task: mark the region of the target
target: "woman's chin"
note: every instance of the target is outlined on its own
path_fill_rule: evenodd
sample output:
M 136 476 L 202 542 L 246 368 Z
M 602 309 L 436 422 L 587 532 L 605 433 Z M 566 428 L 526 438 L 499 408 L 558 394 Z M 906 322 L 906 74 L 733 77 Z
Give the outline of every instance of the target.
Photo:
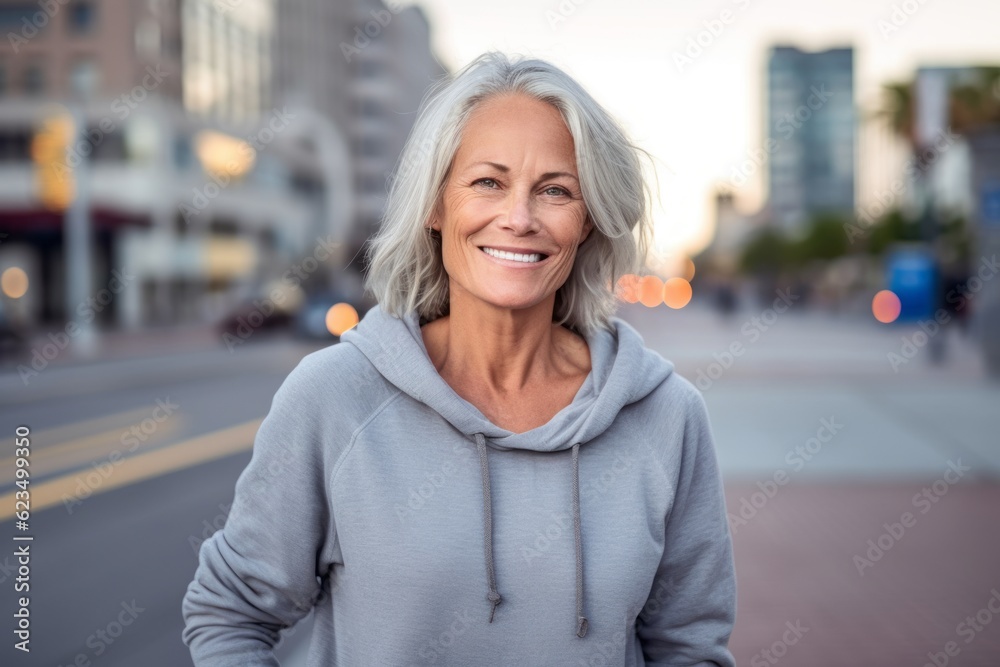
M 545 299 L 545 295 L 533 295 L 527 296 L 522 292 L 515 294 L 492 293 L 489 297 L 480 299 L 496 308 L 512 310 L 518 310 L 530 308 L 536 305 Z

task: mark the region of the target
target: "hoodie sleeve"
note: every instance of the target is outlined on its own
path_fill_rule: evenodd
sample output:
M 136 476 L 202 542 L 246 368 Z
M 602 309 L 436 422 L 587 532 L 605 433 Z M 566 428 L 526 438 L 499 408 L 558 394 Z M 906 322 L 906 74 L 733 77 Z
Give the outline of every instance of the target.
M 640 615 L 637 630 L 647 665 L 666 666 L 733 667 L 736 663 L 727 646 L 735 619 L 736 603 L 735 570 L 721 475 L 717 462 L 712 434 L 703 397 L 689 382 L 684 382 L 688 389 L 687 416 L 682 431 L 683 435 L 674 501 L 665 521 L 664 550 L 649 598 Z
M 256 434 L 251 461 L 237 480 L 232 508 L 224 526 L 201 544 L 198 567 L 183 599 L 182 610 L 185 625 L 182 636 L 197 667 L 239 667 L 279 666 L 273 652 L 280 630 L 294 624 L 311 610 L 320 592 L 320 581 L 329 564 L 329 551 L 336 538 L 324 482 L 326 475 L 316 402 L 309 399 L 320 392 L 315 376 L 304 359 L 276 392 L 269 411 Z

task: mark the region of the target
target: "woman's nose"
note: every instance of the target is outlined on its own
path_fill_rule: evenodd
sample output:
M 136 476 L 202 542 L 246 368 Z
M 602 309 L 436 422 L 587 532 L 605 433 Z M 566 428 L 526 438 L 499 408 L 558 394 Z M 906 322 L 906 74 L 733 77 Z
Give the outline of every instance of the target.
M 529 192 L 519 189 L 512 189 L 507 199 L 506 225 L 516 232 L 521 233 L 531 231 L 537 227 L 536 213 Z

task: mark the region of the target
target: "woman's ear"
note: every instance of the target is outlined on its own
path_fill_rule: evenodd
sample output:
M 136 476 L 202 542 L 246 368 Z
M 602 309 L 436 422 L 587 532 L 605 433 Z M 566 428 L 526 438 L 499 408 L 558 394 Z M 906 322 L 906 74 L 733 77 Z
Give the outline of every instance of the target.
M 588 213 L 584 221 L 582 232 L 582 236 L 578 246 L 582 244 L 589 236 L 592 233 L 594 225 L 589 213 Z
M 441 231 L 441 227 L 440 220 L 442 212 L 442 203 L 440 195 L 434 205 L 429 217 L 429 222 L 427 226 L 429 230 L 435 230 L 440 233 Z

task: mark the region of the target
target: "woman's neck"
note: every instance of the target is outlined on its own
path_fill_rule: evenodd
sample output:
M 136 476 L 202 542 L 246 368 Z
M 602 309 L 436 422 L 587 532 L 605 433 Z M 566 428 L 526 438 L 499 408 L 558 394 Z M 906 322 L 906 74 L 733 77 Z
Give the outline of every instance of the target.
M 552 305 L 544 303 L 525 309 L 505 309 L 481 302 L 474 304 L 452 301 L 448 315 L 422 326 L 425 346 L 436 369 L 447 380 L 454 380 L 466 386 L 473 385 L 476 392 L 497 396 L 516 394 L 531 385 L 540 386 L 590 372 L 590 356 L 586 341 L 569 330 L 552 322 Z

